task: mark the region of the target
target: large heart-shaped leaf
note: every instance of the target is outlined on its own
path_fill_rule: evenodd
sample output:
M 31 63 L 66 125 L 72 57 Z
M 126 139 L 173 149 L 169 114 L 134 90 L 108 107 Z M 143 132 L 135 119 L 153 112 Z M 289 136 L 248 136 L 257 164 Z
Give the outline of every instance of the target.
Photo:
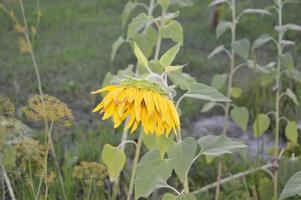
M 269 128 L 270 124 L 270 118 L 265 114 L 259 114 L 256 118 L 253 124 L 253 129 L 255 137 L 259 137 L 260 136 Z
M 199 139 L 198 142 L 201 148 L 201 152 L 206 155 L 217 156 L 221 156 L 224 154 L 228 153 L 232 153 L 236 150 L 247 147 L 246 145 L 239 142 L 233 140 L 229 138 L 224 136 L 219 136 L 209 135 Z
M 220 102 L 230 101 L 230 99 L 226 97 L 219 92 L 215 89 L 206 85 L 199 83 L 192 83 L 194 84 L 190 84 L 190 87 L 188 91 L 185 95 L 187 97 L 199 99 L 203 100 L 216 101 L 222 101 Z
M 106 165 L 107 166 L 111 182 L 112 181 L 113 181 L 118 177 L 124 166 L 125 165 L 126 157 L 123 151 L 118 148 L 113 146 L 109 144 L 105 144 L 103 148 L 102 154 L 101 157 L 103 161 Z
M 282 192 L 281 191 L 280 200 L 281 200 L 298 195 L 299 196 L 301 197 L 301 171 L 299 171 L 291 177 L 285 186 Z
M 249 113 L 247 108 L 245 107 L 237 107 L 231 110 L 231 116 L 235 123 L 236 123 L 245 133 L 247 129 L 247 125 L 249 120 Z
M 197 143 L 194 138 L 190 137 L 189 137 L 178 143 L 176 143 L 171 146 L 167 153 L 173 167 L 176 173 L 181 181 L 182 183 L 186 176 L 191 165 L 191 163 L 194 158 L 197 148 Z
M 143 142 L 149 150 L 155 150 L 155 149 L 159 150 L 162 158 L 163 158 L 168 149 L 172 144 L 173 142 L 173 138 L 172 136 L 168 137 L 160 137 L 160 138 L 155 135 L 145 135 L 143 138 Z
M 171 176 L 172 168 L 170 161 L 166 159 L 161 158 L 160 151 L 158 150 L 154 150 L 147 153 L 142 157 L 140 162 L 137 168 L 137 172 L 135 182 L 135 199 L 139 199 L 140 197 L 144 197 L 146 198 L 155 190 L 161 187 L 165 187 L 167 179 Z

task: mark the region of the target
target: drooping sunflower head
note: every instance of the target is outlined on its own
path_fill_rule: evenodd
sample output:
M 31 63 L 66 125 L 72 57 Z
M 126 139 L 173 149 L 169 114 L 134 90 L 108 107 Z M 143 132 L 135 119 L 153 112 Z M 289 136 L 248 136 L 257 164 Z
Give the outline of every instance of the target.
M 131 128 L 131 133 L 135 131 L 141 123 L 145 134 L 155 134 L 159 136 L 166 134 L 167 137 L 172 131 L 176 134 L 178 129 L 180 129 L 180 122 L 178 113 L 174 105 L 173 101 L 169 98 L 167 93 L 163 90 L 159 84 L 142 79 L 128 79 L 122 81 L 117 85 L 110 85 L 96 91 L 92 92 L 92 94 L 96 94 L 104 92 L 107 92 L 102 101 L 94 108 L 93 112 L 99 112 L 104 114 L 102 119 L 104 120 L 112 117 L 114 124 L 114 128 L 117 128 L 124 120 L 128 119 L 126 126 L 127 129 Z

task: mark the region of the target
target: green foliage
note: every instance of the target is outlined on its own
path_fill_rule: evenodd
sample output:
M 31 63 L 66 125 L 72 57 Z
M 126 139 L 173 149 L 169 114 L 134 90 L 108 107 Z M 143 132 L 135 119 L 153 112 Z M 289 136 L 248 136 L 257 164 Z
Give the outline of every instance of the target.
M 151 151 L 156 149 L 160 151 L 161 157 L 163 158 L 165 154 L 170 147 L 173 143 L 173 138 L 172 136 L 168 137 L 160 137 L 160 138 L 155 135 L 144 135 L 143 138 L 143 142 L 147 148 Z
M 163 38 L 165 38 L 173 40 L 173 41 L 182 45 L 183 45 L 183 37 L 184 39 L 183 33 L 183 29 L 182 25 L 178 22 L 174 20 L 173 20 L 163 25 L 160 29 L 160 33 Z
M 301 196 L 301 171 L 299 172 L 298 172 L 291 177 L 285 186 L 280 196 L 280 200 L 286 199 L 286 198 L 298 195 Z
M 226 102 L 231 100 L 229 99 L 220 93 L 216 90 L 215 89 L 203 84 L 199 83 L 194 83 L 189 85 L 191 86 L 185 96 L 202 100 L 217 101 Z
M 249 52 L 251 44 L 249 40 L 247 39 L 240 39 L 242 40 L 235 41 L 234 46 L 235 47 L 233 47 L 236 53 L 237 54 L 246 61 L 249 56 Z
M 167 153 L 170 160 L 172 166 L 175 171 L 181 182 L 183 182 L 188 173 L 188 171 L 191 165 L 197 150 L 197 143 L 194 138 L 188 137 L 182 141 L 178 143 L 172 145 L 169 149 Z
M 160 199 L 163 200 L 196 200 L 196 197 L 192 194 L 191 193 L 185 194 L 181 194 L 177 196 L 174 195 L 169 193 L 167 193 Z
M 161 158 L 160 151 L 158 150 L 152 150 L 144 155 L 141 159 L 140 163 L 137 169 L 137 172 L 135 182 L 135 199 L 139 199 L 141 197 L 147 197 L 155 190 L 165 185 L 167 180 L 170 176 L 172 171 L 172 167 L 170 161 L 166 159 Z
M 270 118 L 265 114 L 259 114 L 256 118 L 253 124 L 253 129 L 255 137 L 259 137 L 260 136 L 269 128 L 270 124 Z
M 298 141 L 298 137 L 299 135 L 297 130 L 297 126 L 295 121 L 288 121 L 285 129 L 285 134 L 288 140 L 294 143 L 297 143 Z
M 239 142 L 232 140 L 231 139 L 224 136 L 219 136 L 209 135 L 204 137 L 203 137 L 198 140 L 199 146 L 200 144 L 202 154 L 206 155 L 215 156 L 221 156 L 224 154 L 233 153 L 235 150 L 243 148 L 247 148 L 245 147 L 247 146 Z
M 165 53 L 161 56 L 160 61 L 161 64 L 165 67 L 170 66 L 175 58 L 180 48 L 180 45 L 178 44 L 176 45 L 171 48 Z
M 249 119 L 249 113 L 247 108 L 245 107 L 237 107 L 231 110 L 231 116 L 235 123 L 245 132 L 246 132 Z
M 105 144 L 107 145 L 104 145 L 101 158 L 106 165 L 107 166 L 110 177 L 110 180 L 113 181 L 117 178 L 124 167 L 126 161 L 126 157 L 123 151 L 109 144 Z

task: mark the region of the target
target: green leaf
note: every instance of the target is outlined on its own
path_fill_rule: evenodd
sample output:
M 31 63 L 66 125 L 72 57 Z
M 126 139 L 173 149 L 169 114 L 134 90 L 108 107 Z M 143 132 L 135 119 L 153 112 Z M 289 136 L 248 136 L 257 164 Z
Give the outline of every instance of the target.
M 254 136 L 257 137 L 261 136 L 269 127 L 270 125 L 270 118 L 265 114 L 259 114 L 256 118 L 253 124 L 253 126 Z
M 292 53 L 284 53 L 286 54 L 282 54 L 280 57 L 280 59 L 281 65 L 288 69 L 290 69 L 294 68 L 294 64 L 293 57 L 291 54 Z
M 192 6 L 193 5 L 193 1 L 191 0 L 173 0 L 170 2 L 174 5 L 177 5 L 181 7 L 185 7 Z
M 201 111 L 203 113 L 205 113 L 211 110 L 216 104 L 215 102 L 209 102 L 207 103 L 203 106 L 203 107 Z
M 218 38 L 224 34 L 227 30 L 231 30 L 232 24 L 231 22 L 225 21 L 220 21 L 216 29 L 216 37 Z
M 246 9 L 241 12 L 241 15 L 248 14 L 259 14 L 266 15 L 270 15 L 272 14 L 267 11 L 262 9 L 252 9 L 248 8 L 250 9 Z
M 224 51 L 225 49 L 224 45 L 221 45 L 217 47 L 209 54 L 208 59 L 210 59 L 216 55 Z
M 131 23 L 130 23 L 128 27 L 127 38 L 128 39 L 130 38 L 140 31 L 150 20 L 148 15 L 145 14 L 147 13 L 140 13 L 139 15 L 134 18 L 133 19 Z
M 212 80 L 212 84 L 211 84 L 213 88 L 215 88 L 217 90 L 221 90 L 225 85 L 227 81 L 227 74 L 218 74 L 214 76 Z
M 166 193 L 166 195 L 165 193 L 161 199 L 162 200 L 197 200 L 195 196 L 192 194 L 191 193 L 181 194 L 177 196 L 169 193 Z
M 230 101 L 230 99 L 229 99 L 220 93 L 215 89 L 206 85 L 199 83 L 192 83 L 194 84 L 190 84 L 190 87 L 188 91 L 185 95 L 187 97 L 199 99 L 204 100 L 215 101 L 219 101 L 223 102 L 226 101 Z
M 137 59 L 140 64 L 145 67 L 148 67 L 148 61 L 147 59 L 140 48 L 138 46 L 135 42 L 134 45 L 134 52 Z
M 113 146 L 109 144 L 105 144 L 103 148 L 102 154 L 101 156 L 102 160 L 106 165 L 107 166 L 111 182 L 112 181 L 114 181 L 119 175 L 125 165 L 126 159 L 126 157 L 123 151 L 118 148 Z
M 178 65 L 174 66 L 169 66 L 165 67 L 165 72 L 168 73 L 172 73 L 173 72 L 182 70 L 185 66 L 186 65 Z
M 298 195 L 299 196 L 301 197 L 301 171 L 299 171 L 291 177 L 285 186 L 283 190 L 280 195 L 280 200 L 281 200 Z
M 224 136 L 219 136 L 209 135 L 199 139 L 198 142 L 201 148 L 201 152 L 206 155 L 215 156 L 222 156 L 223 154 L 232 153 L 236 150 L 247 147 L 246 145 L 239 142 L 233 140 L 229 138 Z
M 166 12 L 170 4 L 170 0 L 158 0 L 158 3 L 161 7 L 164 12 Z
M 178 196 L 177 197 L 175 200 L 197 200 L 195 196 L 194 195 L 190 193 L 185 193 L 187 194 L 181 194 Z
M 173 72 L 168 74 L 169 79 L 177 86 L 181 88 L 180 89 L 184 90 L 188 90 L 190 88 L 190 84 L 192 83 L 196 83 L 196 82 L 195 78 L 186 73 L 180 72 L 182 71 L 175 71 Z
M 289 121 L 288 120 L 287 125 L 285 129 L 285 134 L 288 140 L 290 140 L 292 142 L 297 144 L 298 140 L 298 135 L 297 126 L 295 121 Z
M 194 158 L 197 148 L 197 144 L 194 138 L 190 137 L 189 137 L 178 143 L 174 143 L 169 149 L 167 153 L 171 163 L 175 171 L 181 182 L 183 182 L 183 181 L 187 174 L 191 165 L 191 163 Z
M 264 45 L 270 41 L 274 40 L 273 39 L 273 37 L 268 34 L 264 34 L 262 35 L 257 39 L 255 40 L 252 46 L 252 50 L 254 50 Z
M 286 93 L 288 96 L 288 98 L 289 96 L 291 100 L 297 105 L 299 105 L 299 103 L 296 96 L 292 90 L 288 88 L 287 87 Z
M 160 138 L 155 135 L 144 135 L 143 138 L 143 142 L 150 151 L 155 149 L 159 150 L 162 158 L 163 158 L 165 154 L 169 148 L 172 144 L 173 142 L 173 138 L 172 136 L 168 137 L 160 137 Z
M 171 20 L 171 21 L 164 25 L 160 28 L 160 31 L 162 38 L 167 38 L 171 39 L 175 42 L 181 44 L 182 47 L 183 43 L 183 29 L 182 25 L 178 22 L 174 20 Z
M 299 71 L 295 68 L 293 68 L 286 70 L 286 73 L 289 78 L 293 79 L 298 82 L 301 83 L 301 72 Z
M 261 74 L 260 77 L 260 81 L 261 85 L 265 87 L 266 86 L 270 84 L 274 79 L 275 77 L 273 75 L 269 74 Z
M 249 55 L 250 45 L 251 45 L 249 40 L 247 39 L 241 39 L 243 40 L 235 41 L 234 45 L 233 49 L 234 48 L 237 55 L 238 55 L 245 60 L 247 60 Z
M 265 200 L 267 200 L 271 198 L 272 195 L 273 197 L 273 184 L 272 180 L 268 179 L 270 178 L 264 177 L 262 178 L 260 178 L 258 189 L 259 195 L 260 195 L 260 199 Z
M 137 4 L 136 2 L 128 1 L 124 8 L 123 12 L 122 13 L 122 24 L 123 28 L 125 26 L 128 19 L 132 11 L 136 8 Z
M 153 49 L 156 43 L 157 38 L 157 34 L 156 30 L 152 27 L 151 26 L 147 28 L 145 32 L 135 34 L 132 38 L 137 44 L 141 49 L 144 54 L 147 58 L 151 56 L 153 52 Z
M 174 46 L 168 50 L 167 51 L 165 54 L 164 53 L 160 59 L 160 62 L 164 67 L 169 66 L 171 65 L 177 54 L 180 48 L 180 45 L 178 44 Z
M 249 119 L 249 113 L 247 108 L 245 107 L 237 107 L 231 110 L 231 116 L 235 123 L 245 132 L 246 132 Z
M 166 193 L 162 196 L 161 200 L 174 200 L 178 197 L 177 196 L 170 193 Z
M 209 8 L 210 7 L 223 3 L 230 2 L 227 0 L 214 0 L 213 2 L 209 4 Z
M 138 166 L 137 171 L 135 182 L 135 199 L 139 199 L 140 197 L 144 197 L 146 198 L 155 190 L 165 185 L 167 180 L 171 175 L 172 171 L 172 167 L 168 159 L 162 159 L 159 150 L 152 150 L 144 155 L 141 159 L 141 160 Z
M 120 47 L 125 41 L 121 35 L 113 44 L 112 46 L 111 57 L 110 55 L 111 62 L 113 61 L 115 57 L 117 52 Z
M 280 26 L 276 26 L 275 29 L 277 31 L 284 34 L 289 30 L 297 31 L 301 31 L 301 26 L 296 24 L 284 24 L 286 25 L 282 25 L 280 28 Z
M 242 93 L 242 89 L 237 87 L 233 87 L 231 90 L 231 95 L 233 98 L 237 98 L 236 99 L 240 97 Z

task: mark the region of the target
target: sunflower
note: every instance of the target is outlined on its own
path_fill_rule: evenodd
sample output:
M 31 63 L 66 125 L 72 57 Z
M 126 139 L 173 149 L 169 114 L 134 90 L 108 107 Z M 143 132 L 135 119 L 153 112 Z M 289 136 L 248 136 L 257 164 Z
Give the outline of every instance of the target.
M 104 92 L 107 92 L 102 101 L 94 108 L 93 112 L 99 112 L 104 114 L 102 119 L 104 120 L 112 117 L 114 124 L 114 128 L 117 128 L 124 120 L 128 118 L 128 121 L 125 127 L 127 129 L 131 128 L 131 133 L 135 131 L 141 123 L 141 124 L 146 135 L 155 133 L 158 137 L 165 133 L 167 137 L 173 131 L 176 135 L 179 128 L 180 130 L 180 125 L 179 116 L 172 100 L 170 100 L 166 92 L 162 89 L 161 89 L 159 84 L 142 80 L 130 80 L 123 81 L 117 85 L 110 85 L 96 91 L 92 92 L 92 94 L 96 94 Z

